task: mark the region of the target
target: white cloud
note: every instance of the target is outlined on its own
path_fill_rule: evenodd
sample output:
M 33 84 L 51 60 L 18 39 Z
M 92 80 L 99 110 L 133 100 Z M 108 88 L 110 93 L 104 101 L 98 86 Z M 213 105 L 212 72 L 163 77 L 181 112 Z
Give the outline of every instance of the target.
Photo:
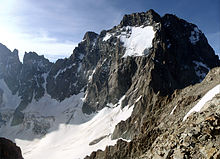
M 58 58 L 63 57 L 67 57 L 71 55 L 72 51 L 76 45 L 73 42 L 69 41 L 59 42 L 56 38 L 52 38 L 47 36 L 46 32 L 42 32 L 35 36 L 30 34 L 27 34 L 11 30 L 10 28 L 5 28 L 7 27 L 0 26 L 0 43 L 2 43 L 12 50 L 15 48 L 19 50 L 19 55 L 20 59 L 22 59 L 25 51 L 28 52 L 32 51 L 36 52 L 41 55 L 43 54 L 52 61 L 56 60 L 51 56 L 53 55 Z
M 112 20 L 106 17 L 112 16 L 117 17 L 121 17 L 121 13 L 117 12 L 111 5 L 108 5 L 108 1 L 104 0 L 99 0 L 95 2 L 88 0 L 84 0 L 87 2 L 83 2 L 80 0 L 75 0 L 74 2 L 70 0 L 65 0 L 61 1 L 57 0 L 50 1 L 38 0 L 39 1 L 31 0 L 0 0 L 0 42 L 7 46 L 7 47 L 12 50 L 16 48 L 20 51 L 19 55 L 21 59 L 24 53 L 25 52 L 34 51 L 39 54 L 43 54 L 47 57 L 54 61 L 54 57 L 65 57 L 69 56 L 76 45 L 82 38 L 86 31 L 96 31 L 98 32 L 107 27 L 113 27 Z M 119 23 L 114 21 L 115 24 Z M 107 6 L 109 7 L 102 7 Z
M 49 32 L 42 28 L 34 28 L 32 23 L 32 27 L 27 25 L 29 25 L 28 21 L 24 24 L 25 18 L 18 14 L 23 14 L 23 11 L 35 8 L 28 3 L 24 3 L 26 0 L 17 1 L 13 0 L 9 0 L 5 1 L 0 0 L 0 43 L 5 45 L 11 50 L 15 49 L 15 48 L 19 50 L 19 56 L 21 60 L 23 58 L 24 52 L 34 51 L 41 55 L 44 54 L 46 58 L 47 56 L 51 61 L 55 61 L 57 57 L 58 58 L 62 57 L 67 57 L 71 55 L 72 51 L 76 45 L 73 41 L 68 40 L 58 39 L 55 34 L 54 37 L 49 36 Z M 34 22 L 34 16 L 33 19 Z

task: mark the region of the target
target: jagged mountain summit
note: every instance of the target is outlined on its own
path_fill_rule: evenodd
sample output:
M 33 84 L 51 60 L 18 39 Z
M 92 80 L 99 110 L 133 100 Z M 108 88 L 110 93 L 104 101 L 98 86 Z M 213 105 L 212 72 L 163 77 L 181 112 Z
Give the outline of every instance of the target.
M 4 136 L 16 141 L 23 151 L 25 158 L 57 158 L 65 156 L 72 158 L 82 158 L 94 151 L 101 149 L 106 151 L 93 152 L 89 158 L 133 158 L 141 156 L 150 149 L 151 144 L 164 132 L 170 131 L 164 128 L 173 122 L 175 118 L 182 119 L 188 109 L 187 105 L 191 106 L 196 102 L 210 89 L 219 83 L 219 71 L 215 71 L 207 84 L 203 79 L 212 68 L 220 66 L 220 61 L 209 44 L 205 36 L 197 26 L 175 16 L 176 15 L 167 14 L 161 17 L 153 9 L 146 12 L 125 15 L 119 25 L 115 26 L 109 30 L 104 30 L 99 34 L 92 32 L 87 32 L 83 39 L 73 51 L 72 55 L 68 58 L 60 59 L 53 63 L 33 52 L 25 53 L 23 63 L 19 61 L 17 49 L 12 52 L 4 45 L 0 44 L 0 136 Z M 174 107 L 178 110 L 182 109 L 178 115 L 171 117 L 170 121 L 164 119 L 168 111 Z M 202 81 L 201 88 L 191 86 Z M 114 145 L 118 139 L 117 146 L 104 148 L 108 145 Z M 190 94 L 190 90 L 196 93 L 189 96 L 185 94 Z M 149 154 L 154 158 L 158 158 L 153 154 Z M 139 143 L 143 145 L 137 147 Z

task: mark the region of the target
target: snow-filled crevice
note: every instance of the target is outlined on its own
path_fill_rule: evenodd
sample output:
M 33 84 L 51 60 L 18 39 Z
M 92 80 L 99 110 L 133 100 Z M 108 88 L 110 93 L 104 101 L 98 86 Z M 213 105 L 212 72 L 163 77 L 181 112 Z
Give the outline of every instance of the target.
M 213 98 L 216 94 L 220 93 L 220 84 L 216 86 L 207 92 L 195 106 L 184 116 L 183 120 L 184 122 L 187 118 L 189 116 L 194 112 L 199 112 L 203 107 L 206 103 L 207 102 Z

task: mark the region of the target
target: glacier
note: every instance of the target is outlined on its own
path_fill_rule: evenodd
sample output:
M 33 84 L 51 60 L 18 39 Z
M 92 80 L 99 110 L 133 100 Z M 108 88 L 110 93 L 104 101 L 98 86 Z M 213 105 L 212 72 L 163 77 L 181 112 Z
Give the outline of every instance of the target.
M 83 158 L 90 153 L 99 149 L 104 150 L 107 145 L 112 145 L 116 144 L 117 140 L 112 140 L 111 137 L 115 127 L 120 121 L 124 121 L 131 116 L 134 105 L 130 106 L 128 105 L 122 108 L 121 106 L 122 100 L 126 97 L 124 96 L 115 104 L 111 107 L 107 107 L 97 112 L 90 115 L 84 114 L 82 111 L 82 104 L 86 94 L 82 92 L 69 98 L 68 98 L 61 102 L 51 98 L 47 93 L 39 101 L 33 100 L 23 112 L 25 115 L 24 123 L 16 126 L 10 126 L 11 119 L 4 125 L 1 126 L 0 133 L 2 137 L 5 137 L 15 141 L 18 146 L 21 147 L 24 159 L 49 159 L 47 158 L 59 159 L 65 156 L 66 159 L 74 159 Z M 43 125 L 49 124 L 50 126 L 45 134 L 37 134 L 32 131 L 36 122 Z M 7 113 L 6 109 L 4 113 Z

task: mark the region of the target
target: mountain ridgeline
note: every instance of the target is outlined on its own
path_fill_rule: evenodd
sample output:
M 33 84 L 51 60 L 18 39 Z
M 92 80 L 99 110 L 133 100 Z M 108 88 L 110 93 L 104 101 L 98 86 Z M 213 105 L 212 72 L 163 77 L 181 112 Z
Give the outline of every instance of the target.
M 102 152 L 93 153 L 89 158 L 119 157 L 126 158 L 137 156 L 143 154 L 147 149 L 163 131 L 156 128 L 165 108 L 171 105 L 171 101 L 174 97 L 180 96 L 177 91 L 201 82 L 212 68 L 220 66 L 220 60 L 208 42 L 205 36 L 197 26 L 171 14 L 166 14 L 162 17 L 153 10 L 145 12 L 125 15 L 119 25 L 115 26 L 109 30 L 104 30 L 99 34 L 92 32 L 87 32 L 83 39 L 73 51 L 72 55 L 68 58 L 60 59 L 53 63 L 41 56 L 33 52 L 25 53 L 22 64 L 19 60 L 17 50 L 11 51 L 0 43 L 0 79 L 4 80 L 13 95 L 18 95 L 21 99 L 13 113 L 13 118 L 10 125 L 15 126 L 23 123 L 25 116 L 24 111 L 33 100 L 37 101 L 47 94 L 52 98 L 60 102 L 68 98 L 81 92 L 85 92 L 82 108 L 83 113 L 90 114 L 98 111 L 109 105 L 109 103 L 116 104 L 124 95 L 125 97 L 122 101 L 122 107 L 135 105 L 131 116 L 126 121 L 122 121 L 116 126 L 111 138 L 115 139 L 121 138 L 134 140 L 133 145 L 125 146 L 127 150 L 123 155 L 116 154 L 117 149 L 126 145 L 121 139 L 118 147 L 106 149 L 106 153 Z M 142 152 L 132 149 L 142 139 L 148 141 L 146 148 L 141 147 Z M 192 99 L 188 96 L 181 102 L 186 102 L 187 100 L 196 101 L 200 95 Z M 3 92 L 0 87 L 0 106 L 3 101 L 2 96 Z M 108 157 L 108 152 L 115 155 Z M 144 45 L 150 43 L 147 47 Z M 136 137 L 142 135 L 139 139 Z M 150 42 L 146 42 L 144 38 Z
M 108 31 L 104 30 L 99 35 L 93 32 L 87 32 L 84 37 L 82 42 L 74 49 L 73 53 L 69 58 L 57 60 L 54 64 L 50 62 L 42 56 L 38 56 L 35 52 L 24 53 L 23 65 L 19 60 L 17 49 L 12 52 L 2 45 L 0 53 L 1 57 L 0 62 L 1 67 L 0 74 L 0 78 L 4 79 L 10 89 L 14 94 L 18 93 L 22 100 L 16 110 L 14 119 L 12 125 L 21 124 L 23 116 L 21 112 L 34 99 L 39 100 L 46 92 L 53 98 L 61 101 L 69 97 L 74 94 L 78 94 L 83 89 L 88 93 L 82 110 L 87 113 L 102 109 L 108 103 L 116 103 L 123 94 L 128 94 L 126 103 L 133 99 L 131 92 L 138 87 L 138 92 L 135 92 L 135 96 L 142 93 L 147 90 L 146 95 L 151 94 L 151 91 L 157 94 L 158 92 L 162 95 L 166 95 L 170 94 L 176 89 L 184 88 L 185 86 L 199 82 L 203 76 L 197 76 L 199 71 L 201 75 L 209 73 L 207 68 L 219 66 L 219 61 L 204 35 L 195 25 L 178 18 L 175 15 L 167 14 L 161 17 L 151 9 L 145 13 L 136 13 L 129 15 L 125 15 L 119 25 Z M 125 51 L 123 44 L 117 37 L 127 26 L 136 27 L 141 27 L 152 26 L 155 32 L 155 36 L 152 42 L 152 47 L 147 55 L 139 57 L 131 57 L 123 58 Z M 103 40 L 107 33 L 112 33 L 112 36 L 106 41 Z M 201 62 L 207 66 L 197 65 L 197 62 Z

